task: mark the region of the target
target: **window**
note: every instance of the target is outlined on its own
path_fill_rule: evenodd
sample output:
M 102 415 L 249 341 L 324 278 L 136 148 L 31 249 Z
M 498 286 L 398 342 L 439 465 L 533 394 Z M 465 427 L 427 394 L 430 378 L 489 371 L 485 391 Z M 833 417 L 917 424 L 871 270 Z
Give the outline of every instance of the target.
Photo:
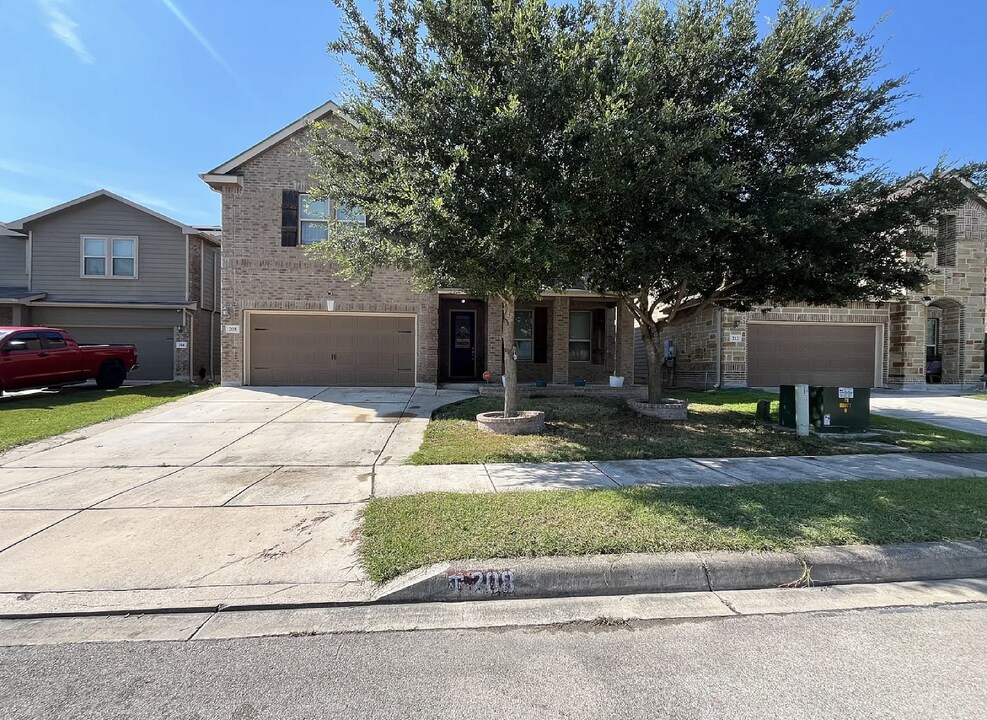
M 329 203 L 327 199 L 317 199 L 307 194 L 300 194 L 299 199 L 300 244 L 307 245 L 326 240 L 328 236 Z
M 42 349 L 40 338 L 38 332 L 32 332 L 28 333 L 20 333 L 12 336 L 7 344 L 15 342 L 25 344 L 12 349 L 12 351 L 38 351 Z
M 58 332 L 45 332 L 41 333 L 46 349 L 61 349 L 67 347 L 67 344 L 63 337 Z
M 926 360 L 933 360 L 938 353 L 939 323 L 939 318 L 929 318 L 926 322 Z
M 358 208 L 340 205 L 335 208 L 335 216 L 338 222 L 342 223 L 359 224 L 366 224 L 366 215 Z
M 522 361 L 529 361 L 533 360 L 534 354 L 534 310 L 518 310 L 515 312 L 514 335 L 514 342 L 517 360 Z
M 940 267 L 956 267 L 956 215 L 943 215 L 938 218 L 937 243 L 936 247 L 937 253 L 936 265 Z
M 592 311 L 575 311 L 570 313 L 569 350 L 569 362 L 590 362 L 592 357 Z
M 299 200 L 300 243 L 306 245 L 326 240 L 329 232 L 329 221 L 332 216 L 338 223 L 354 224 L 366 224 L 366 215 L 359 208 L 335 204 L 326 199 L 318 199 L 306 194 L 300 194 Z
M 82 277 L 106 277 L 132 279 L 137 278 L 137 253 L 138 237 L 116 237 L 82 236 Z

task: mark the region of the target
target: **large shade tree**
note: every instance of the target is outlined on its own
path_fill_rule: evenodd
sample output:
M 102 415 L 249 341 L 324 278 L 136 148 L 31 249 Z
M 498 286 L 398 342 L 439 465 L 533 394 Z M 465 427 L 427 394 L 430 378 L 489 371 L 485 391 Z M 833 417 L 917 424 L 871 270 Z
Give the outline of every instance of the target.
M 856 300 L 887 299 L 927 281 L 927 267 L 920 259 L 934 248 L 934 239 L 920 227 L 934 225 L 939 211 L 959 205 L 969 191 L 957 176 L 979 177 L 982 167 L 937 168 L 922 182 L 909 184 L 871 163 L 863 146 L 908 124 L 897 113 L 906 94 L 906 78 L 884 76 L 880 48 L 873 43 L 873 33 L 855 30 L 854 2 L 837 0 L 820 9 L 800 0 L 784 0 L 765 32 L 757 29 L 757 0 L 684 0 L 674 5 L 656 0 L 639 0 L 631 6 L 601 6 L 595 21 L 579 29 L 583 74 L 577 93 L 584 100 L 567 133 L 574 168 L 564 179 L 573 198 L 572 231 L 595 289 L 617 292 L 640 324 L 649 365 L 649 400 L 661 399 L 661 330 L 683 310 L 715 304 L 744 310 L 756 305 L 796 302 L 842 304 Z
M 514 308 L 517 301 L 536 297 L 544 290 L 570 287 L 582 269 L 571 253 L 571 244 L 558 241 L 559 218 L 566 214 L 566 188 L 557 181 L 565 171 L 565 132 L 575 94 L 566 79 L 575 54 L 573 29 L 585 21 L 587 15 L 570 6 L 554 7 L 540 0 L 380 0 L 375 18 L 364 17 L 354 0 L 335 0 L 343 15 L 340 38 L 330 44 L 330 52 L 349 69 L 349 95 L 340 103 L 352 123 L 322 122 L 315 127 L 311 149 L 317 168 L 313 192 L 345 206 L 361 207 L 368 219 L 366 227 L 342 223 L 333 227 L 328 241 L 312 246 L 310 253 L 329 262 L 354 281 L 365 280 L 382 265 L 408 270 L 419 290 L 450 287 L 502 299 L 505 376 L 505 414 L 516 412 L 516 367 L 514 349 Z

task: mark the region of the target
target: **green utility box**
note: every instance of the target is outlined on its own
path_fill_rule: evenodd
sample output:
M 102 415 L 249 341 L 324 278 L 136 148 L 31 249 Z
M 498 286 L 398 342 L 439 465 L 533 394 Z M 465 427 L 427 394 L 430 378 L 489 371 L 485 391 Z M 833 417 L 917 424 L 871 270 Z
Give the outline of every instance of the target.
M 870 388 L 808 386 L 809 424 L 817 433 L 860 433 L 869 431 L 869 416 Z M 782 385 L 780 389 L 780 424 L 784 427 L 796 428 L 796 420 L 795 385 Z

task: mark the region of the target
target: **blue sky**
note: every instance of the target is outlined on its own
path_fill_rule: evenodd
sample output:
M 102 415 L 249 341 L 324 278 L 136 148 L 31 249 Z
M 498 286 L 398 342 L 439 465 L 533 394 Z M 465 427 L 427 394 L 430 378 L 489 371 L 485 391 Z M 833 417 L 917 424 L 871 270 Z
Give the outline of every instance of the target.
M 12 220 L 103 187 L 189 223 L 218 224 L 220 201 L 197 177 L 340 93 L 339 71 L 324 50 L 336 32 L 338 14 L 328 0 L 0 0 L 3 58 L 0 64 L 0 96 L 4 97 L 0 136 L 0 220 Z M 901 174 L 933 165 L 943 152 L 956 161 L 987 160 L 987 94 L 983 75 L 987 54 L 981 31 L 987 24 L 987 3 L 982 0 L 861 0 L 860 25 L 870 26 L 882 15 L 892 12 L 877 34 L 887 45 L 888 73 L 914 73 L 910 88 L 918 96 L 903 107 L 916 122 L 892 137 L 873 142 L 868 153 Z M 774 4 L 764 0 L 765 13 Z

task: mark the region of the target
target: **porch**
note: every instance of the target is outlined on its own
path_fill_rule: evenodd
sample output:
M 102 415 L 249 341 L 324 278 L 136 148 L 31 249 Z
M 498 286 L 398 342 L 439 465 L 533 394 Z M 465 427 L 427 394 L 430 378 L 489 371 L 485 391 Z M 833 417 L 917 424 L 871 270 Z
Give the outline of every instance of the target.
M 623 376 L 625 385 L 633 385 L 634 343 L 634 320 L 629 311 L 612 298 L 590 295 L 562 294 L 546 295 L 536 302 L 518 304 L 515 313 L 514 346 L 518 362 L 518 379 L 521 384 L 549 383 L 556 388 L 578 382 L 589 387 L 598 385 L 609 390 L 610 375 Z M 481 383 L 484 371 L 491 372 L 492 385 L 498 386 L 504 367 L 501 333 L 503 307 L 498 298 L 483 299 L 450 294 L 440 297 L 438 325 L 438 382 L 443 383 Z

